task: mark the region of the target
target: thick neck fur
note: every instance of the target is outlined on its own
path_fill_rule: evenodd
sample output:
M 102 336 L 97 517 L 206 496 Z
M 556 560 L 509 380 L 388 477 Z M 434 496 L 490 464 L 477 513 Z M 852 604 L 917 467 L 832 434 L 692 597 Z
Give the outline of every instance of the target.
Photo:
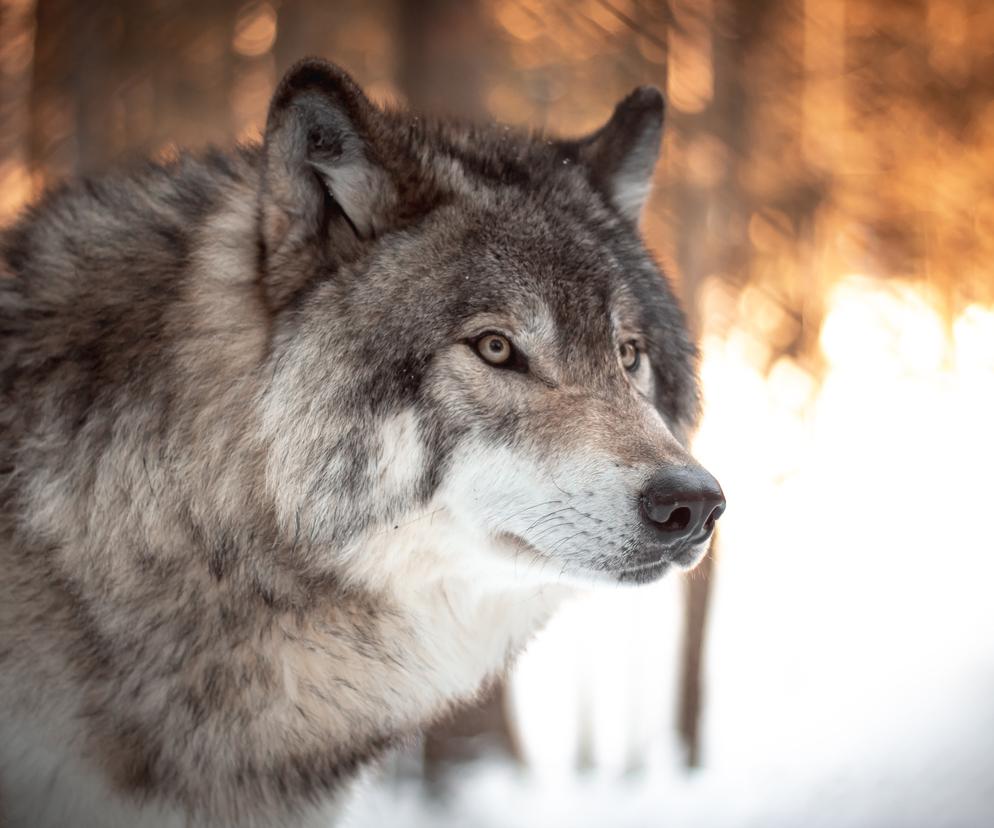
M 347 577 L 320 556 L 320 544 L 285 521 L 267 490 L 267 453 L 259 401 L 267 392 L 271 330 L 256 278 L 254 157 L 237 157 L 193 236 L 178 236 L 131 261 L 105 261 L 113 246 L 90 249 L 72 235 L 71 204 L 34 232 L 38 238 L 8 240 L 7 260 L 16 264 L 19 245 L 47 249 L 50 279 L 74 280 L 71 289 L 53 294 L 0 278 L 0 309 L 14 330 L 27 317 L 35 323 L 5 341 L 2 432 L 0 642 L 0 676 L 4 709 L 0 723 L 29 733 L 40 721 L 72 739 L 67 753 L 46 760 L 57 791 L 74 783 L 59 776 L 77 760 L 96 765 L 109 792 L 166 809 L 192 812 L 208 824 L 284 824 L 335 793 L 361 764 L 473 696 L 547 618 L 561 591 L 490 582 L 436 562 L 438 538 L 466 539 L 445 509 L 428 503 L 407 528 L 388 537 L 374 531 L 352 538 L 349 552 L 357 560 L 386 556 L 407 562 L 384 577 Z M 190 224 L 189 215 L 167 215 L 177 201 L 161 198 L 155 233 Z M 102 233 L 129 232 L 136 218 L 109 214 Z M 55 266 L 68 249 L 84 272 L 72 274 Z M 20 761 L 7 752 L 0 773 Z M 165 177 L 146 186 L 175 187 Z

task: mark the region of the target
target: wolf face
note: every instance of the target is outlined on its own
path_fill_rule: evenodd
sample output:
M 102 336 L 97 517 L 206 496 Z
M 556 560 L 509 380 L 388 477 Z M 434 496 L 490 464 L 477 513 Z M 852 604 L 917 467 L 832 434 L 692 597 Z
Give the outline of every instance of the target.
M 664 105 L 657 91 L 643 87 L 624 100 L 601 131 L 575 142 L 534 140 L 497 127 L 462 131 L 375 109 L 349 79 L 328 66 L 308 62 L 292 72 L 277 91 L 269 116 L 262 209 L 265 284 L 277 312 L 275 374 L 264 404 L 272 450 L 266 476 L 283 524 L 326 554 L 325 565 L 348 557 L 348 570 L 375 580 L 410 563 L 381 555 L 385 544 L 403 559 L 407 528 L 429 520 L 446 551 L 445 567 L 512 579 L 644 581 L 697 561 L 725 504 L 718 483 L 692 460 L 682 445 L 698 413 L 693 350 L 669 287 L 639 238 L 636 225 L 658 150 Z

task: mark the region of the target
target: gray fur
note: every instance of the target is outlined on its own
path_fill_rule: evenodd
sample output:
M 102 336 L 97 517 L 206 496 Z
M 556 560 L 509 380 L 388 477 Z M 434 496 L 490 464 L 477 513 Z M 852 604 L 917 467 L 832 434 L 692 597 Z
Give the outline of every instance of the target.
M 59 825 L 72 801 L 74 825 L 304 825 L 337 808 L 343 787 L 364 765 L 469 697 L 508 662 L 578 580 L 643 580 L 648 552 L 629 515 L 640 481 L 662 463 L 692 463 L 682 446 L 698 415 L 695 353 L 673 294 L 636 234 L 639 200 L 622 196 L 652 172 L 663 112 L 658 93 L 640 89 L 620 105 L 608 126 L 586 140 L 561 141 L 493 125 L 454 124 L 376 108 L 343 72 L 318 60 L 292 68 L 275 93 L 262 146 L 195 156 L 63 185 L 31 208 L 0 239 L 0 786 L 11 825 Z M 529 372 L 497 371 L 475 356 L 468 329 L 496 316 L 519 329 L 529 348 Z M 651 370 L 636 390 L 616 361 L 619 324 L 643 338 Z M 701 551 L 687 549 L 651 572 L 691 563 Z M 601 484 L 618 494 L 607 506 Z

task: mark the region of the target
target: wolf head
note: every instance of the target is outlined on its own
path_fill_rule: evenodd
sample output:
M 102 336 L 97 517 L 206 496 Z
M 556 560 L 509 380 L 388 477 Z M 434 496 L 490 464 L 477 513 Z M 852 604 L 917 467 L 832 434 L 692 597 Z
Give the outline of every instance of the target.
M 659 149 L 664 103 L 657 90 L 643 86 L 621 101 L 604 127 L 580 140 L 554 140 L 499 126 L 465 126 L 379 109 L 342 70 L 310 59 L 289 70 L 272 99 L 265 134 L 257 216 L 263 292 L 272 317 L 272 378 L 261 401 L 267 450 L 266 483 L 284 530 L 305 541 L 316 566 L 340 566 L 367 579 L 423 557 L 444 570 L 540 581 L 567 579 L 642 582 L 698 560 L 725 505 L 719 485 L 689 455 L 684 445 L 699 412 L 694 350 L 672 291 L 640 239 L 636 225 Z

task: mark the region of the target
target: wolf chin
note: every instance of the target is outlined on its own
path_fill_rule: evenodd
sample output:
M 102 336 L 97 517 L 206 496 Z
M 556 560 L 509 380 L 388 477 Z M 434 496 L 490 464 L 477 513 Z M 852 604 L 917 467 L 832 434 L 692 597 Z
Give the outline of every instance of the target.
M 274 93 L 261 146 L 189 156 L 65 185 L 47 194 L 0 236 L 0 821 L 9 826 L 250 826 L 326 824 L 362 767 L 469 698 L 508 664 L 564 597 L 587 583 L 641 583 L 697 561 L 725 504 L 719 487 L 684 448 L 699 412 L 694 352 L 679 305 L 636 230 L 660 144 L 664 100 L 652 87 L 634 90 L 594 134 L 566 141 L 495 125 L 459 124 L 376 107 L 344 72 L 320 60 L 293 66 Z

